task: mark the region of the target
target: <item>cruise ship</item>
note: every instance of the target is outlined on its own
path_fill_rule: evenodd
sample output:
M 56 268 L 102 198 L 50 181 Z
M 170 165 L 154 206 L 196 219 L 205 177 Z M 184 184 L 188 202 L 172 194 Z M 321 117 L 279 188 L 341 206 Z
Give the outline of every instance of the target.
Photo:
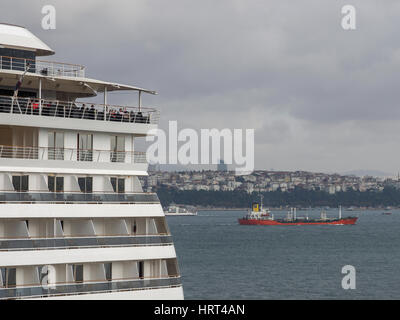
M 147 175 L 146 153 L 136 149 L 135 138 L 143 137 L 158 126 L 159 113 L 156 109 L 142 107 L 142 95 L 157 93 L 144 88 L 87 78 L 85 66 L 41 60 L 43 56 L 54 55 L 53 50 L 24 27 L 0 23 L 0 287 L 0 299 L 102 299 L 178 300 L 184 298 L 176 252 L 163 210 L 156 194 L 143 192 L 139 177 Z M 108 92 L 131 91 L 138 95 L 133 106 L 110 105 Z M 103 104 L 78 102 L 99 95 Z

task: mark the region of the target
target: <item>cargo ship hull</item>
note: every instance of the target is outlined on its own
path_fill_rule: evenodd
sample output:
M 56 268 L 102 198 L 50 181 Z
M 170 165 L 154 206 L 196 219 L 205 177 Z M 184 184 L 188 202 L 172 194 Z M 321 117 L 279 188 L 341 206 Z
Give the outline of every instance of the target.
M 304 220 L 288 221 L 282 220 L 260 219 L 239 219 L 239 224 L 242 225 L 271 225 L 269 226 L 276 225 L 354 225 L 358 218 L 356 217 L 351 217 L 347 218 L 338 219 L 324 220 Z

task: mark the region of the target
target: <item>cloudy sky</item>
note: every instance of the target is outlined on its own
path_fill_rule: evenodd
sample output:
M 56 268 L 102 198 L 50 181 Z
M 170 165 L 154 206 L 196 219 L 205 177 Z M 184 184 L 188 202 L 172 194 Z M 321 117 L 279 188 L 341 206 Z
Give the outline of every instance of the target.
M 86 65 L 88 77 L 136 85 L 157 90 L 159 96 L 143 98 L 145 105 L 158 107 L 162 113 L 161 127 L 166 129 L 169 120 L 177 120 L 180 128 L 244 128 L 255 128 L 256 168 L 261 169 L 343 172 L 357 169 L 376 170 L 392 173 L 400 171 L 400 150 L 398 141 L 400 137 L 400 0 L 304 0 L 300 1 L 286 0 L 141 0 L 111 1 L 97 0 L 41 1 L 1 0 L 0 21 L 26 26 L 58 53 L 49 59 Z M 348 4 L 355 6 L 357 15 L 356 30 L 346 31 L 341 27 L 341 7 Z M 57 11 L 57 30 L 42 30 L 42 5 L 53 4 Z M 109 102 L 136 104 L 136 94 L 111 94 Z

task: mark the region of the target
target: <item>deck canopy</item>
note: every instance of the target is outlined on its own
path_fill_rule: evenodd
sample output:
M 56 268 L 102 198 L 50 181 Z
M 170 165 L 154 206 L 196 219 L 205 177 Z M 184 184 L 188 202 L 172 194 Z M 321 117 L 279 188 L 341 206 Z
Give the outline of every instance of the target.
M 24 78 L 21 88 L 21 90 L 37 90 L 40 80 L 42 83 L 42 90 L 54 91 L 68 93 L 77 98 L 90 97 L 96 96 L 99 93 L 118 91 L 136 91 L 156 95 L 156 91 L 138 87 L 88 78 L 74 77 L 58 77 L 44 76 L 37 74 L 28 72 Z M 0 75 L 0 86 L 7 86 L 13 88 L 23 71 L 7 70 L 1 70 Z
M 44 56 L 53 55 L 55 52 L 48 46 L 28 30 L 24 27 L 10 24 L 0 23 L 0 47 L 26 50 L 35 52 L 37 56 Z

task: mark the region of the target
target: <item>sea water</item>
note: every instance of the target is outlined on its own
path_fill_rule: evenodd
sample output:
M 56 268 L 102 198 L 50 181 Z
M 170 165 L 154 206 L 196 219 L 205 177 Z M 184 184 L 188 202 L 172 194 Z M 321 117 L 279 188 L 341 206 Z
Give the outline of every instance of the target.
M 355 226 L 240 226 L 237 220 L 247 213 L 238 211 L 200 211 L 198 216 L 167 217 L 167 220 L 175 243 L 184 289 L 185 299 L 400 299 L 400 210 L 393 210 L 391 215 L 382 215 L 383 210 L 373 211 L 343 211 L 343 216 L 358 216 L 359 220 Z M 345 290 L 342 286 L 343 277 L 342 268 L 347 265 L 354 266 L 356 288 Z M 297 216 L 309 214 L 310 218 L 319 216 L 319 210 L 297 211 Z M 328 217 L 338 216 L 338 210 L 327 210 Z M 284 217 L 285 213 L 277 211 L 275 217 Z

